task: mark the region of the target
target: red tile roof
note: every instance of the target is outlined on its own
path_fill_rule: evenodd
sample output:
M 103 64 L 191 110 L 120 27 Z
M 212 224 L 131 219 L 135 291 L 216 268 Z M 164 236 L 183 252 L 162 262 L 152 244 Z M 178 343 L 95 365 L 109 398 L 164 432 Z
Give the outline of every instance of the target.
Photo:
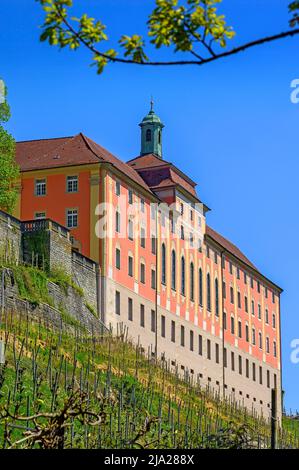
M 206 225 L 206 235 L 213 239 L 215 241 L 224 248 L 224 249 L 232 254 L 239 259 L 252 268 L 256 271 L 258 271 L 258 270 L 245 255 L 241 252 L 239 248 L 221 235 L 210 227 Z
M 18 142 L 16 146 L 16 160 L 22 171 L 27 171 L 52 168 L 66 166 L 94 163 L 98 163 L 99 159 L 88 149 L 81 133 L 73 137 L 69 137 L 54 139 L 37 140 L 33 141 Z
M 152 192 L 148 186 L 139 174 L 130 166 L 116 157 L 111 153 L 92 140 L 85 136 L 83 136 L 89 147 L 96 155 L 104 161 L 111 164 L 121 172 L 137 183 L 141 186 L 145 188 L 146 190 Z
M 194 182 L 186 175 L 172 164 L 171 162 L 165 161 L 153 154 L 149 154 L 137 157 L 127 162 L 135 170 L 144 178 L 150 188 L 162 188 L 164 179 L 165 181 L 165 186 L 169 186 L 171 181 L 173 186 L 179 186 L 184 189 L 194 197 L 198 198 L 195 187 L 196 183 Z
M 143 156 L 139 156 L 133 159 L 128 161 L 127 163 L 135 169 L 147 168 L 151 167 L 164 166 L 168 164 L 169 163 L 165 161 L 153 154 L 148 154 Z
M 18 142 L 16 146 L 16 160 L 22 171 L 28 171 L 51 168 L 105 162 L 109 163 L 151 193 L 150 189 L 138 173 L 130 166 L 120 160 L 105 149 L 81 133 L 73 137 L 69 137 Z

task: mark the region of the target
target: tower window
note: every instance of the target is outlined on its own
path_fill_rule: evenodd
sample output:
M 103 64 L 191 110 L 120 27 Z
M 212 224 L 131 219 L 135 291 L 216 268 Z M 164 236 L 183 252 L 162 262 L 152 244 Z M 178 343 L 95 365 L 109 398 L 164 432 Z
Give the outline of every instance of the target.
M 160 145 L 161 143 L 161 131 L 159 131 L 158 136 L 158 141 Z
M 150 129 L 147 129 L 146 134 L 146 141 L 149 142 L 152 140 L 152 133 Z

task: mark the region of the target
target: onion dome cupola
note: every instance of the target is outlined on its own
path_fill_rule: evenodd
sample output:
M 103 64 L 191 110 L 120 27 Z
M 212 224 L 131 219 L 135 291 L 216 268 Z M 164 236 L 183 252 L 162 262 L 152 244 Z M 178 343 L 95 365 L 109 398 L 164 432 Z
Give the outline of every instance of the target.
M 151 108 L 148 114 L 147 114 L 139 125 L 141 128 L 141 155 L 154 154 L 162 159 L 162 130 L 164 126 L 160 119 L 155 113 L 153 109 L 153 100 L 151 100 Z

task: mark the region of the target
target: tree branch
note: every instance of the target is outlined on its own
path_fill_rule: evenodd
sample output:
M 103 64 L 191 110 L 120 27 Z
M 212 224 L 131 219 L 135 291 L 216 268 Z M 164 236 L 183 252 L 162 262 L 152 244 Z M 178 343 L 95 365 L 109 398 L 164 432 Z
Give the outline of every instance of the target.
M 205 58 L 201 58 L 198 60 L 188 60 L 166 61 L 155 61 L 139 62 L 135 60 L 109 56 L 109 55 L 99 51 L 92 45 L 85 40 L 72 26 L 63 15 L 61 15 L 58 6 L 57 8 L 58 12 L 63 22 L 71 33 L 85 46 L 94 54 L 104 58 L 111 62 L 116 63 L 134 64 L 144 66 L 165 66 L 188 65 L 203 65 L 244 51 L 251 48 L 285 38 L 294 36 L 299 34 L 299 28 L 297 28 L 255 40 L 221 53 L 212 52 L 210 47 L 205 42 L 204 45 L 208 47 L 212 57 Z

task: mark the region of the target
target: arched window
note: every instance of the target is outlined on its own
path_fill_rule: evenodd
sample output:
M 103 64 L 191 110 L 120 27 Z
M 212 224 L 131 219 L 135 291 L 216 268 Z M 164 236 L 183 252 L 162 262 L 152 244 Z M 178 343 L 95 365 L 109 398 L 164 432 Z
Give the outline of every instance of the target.
M 218 279 L 215 279 L 215 306 L 216 316 L 219 316 L 219 288 Z
M 161 255 L 162 259 L 161 279 L 162 284 L 166 284 L 166 248 L 164 242 L 162 245 L 162 251 Z
M 202 270 L 200 267 L 199 272 L 199 305 L 202 306 L 203 304 L 203 281 Z
M 175 250 L 172 250 L 171 261 L 171 269 L 172 275 L 171 280 L 172 278 L 171 285 L 172 289 L 175 290 L 176 288 L 176 255 Z
M 190 267 L 190 297 L 191 301 L 194 301 L 194 266 L 193 262 L 191 262 Z
M 152 140 L 152 131 L 149 129 L 147 129 L 146 134 L 146 141 L 149 142 Z
M 210 275 L 208 272 L 207 277 L 207 308 L 210 312 L 211 310 L 211 288 Z
M 181 259 L 181 294 L 184 295 L 185 295 L 185 260 L 183 256 Z

